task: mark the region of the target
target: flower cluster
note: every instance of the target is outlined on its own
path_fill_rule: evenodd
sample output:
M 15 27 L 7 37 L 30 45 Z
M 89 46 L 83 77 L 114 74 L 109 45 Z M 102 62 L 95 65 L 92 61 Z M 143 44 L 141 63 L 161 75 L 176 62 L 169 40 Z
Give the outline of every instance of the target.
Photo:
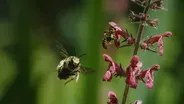
M 119 77 L 124 76 L 125 76 L 125 73 L 121 66 L 121 64 L 119 65 L 113 61 L 111 57 L 106 54 L 103 55 L 103 56 L 105 60 L 105 61 L 109 62 L 109 65 L 107 70 L 104 76 L 103 81 L 111 81 L 113 75 L 117 77 L 117 76 L 121 76 Z
M 131 21 L 131 22 L 135 23 L 135 22 L 139 23 L 140 22 L 145 21 L 150 17 L 146 14 L 142 13 L 137 14 L 130 10 L 129 18 Z
M 104 56 L 105 61 L 109 62 L 109 65 L 107 70 L 104 75 L 103 80 L 104 81 L 111 81 L 111 80 L 113 76 L 113 75 L 117 77 L 118 76 L 122 77 L 120 76 L 126 77 L 126 83 L 132 88 L 136 88 L 138 84 L 139 80 L 143 81 L 146 85 L 147 88 L 151 88 L 153 87 L 154 79 L 154 75 L 153 77 L 154 71 L 159 71 L 157 70 L 161 67 L 157 64 L 153 65 L 152 67 L 145 70 L 143 70 L 141 69 L 142 65 L 142 63 L 139 59 L 139 57 L 135 55 L 135 56 L 132 57 L 129 65 L 126 69 L 126 74 L 124 71 L 121 66 L 121 63 L 120 66 L 112 60 L 112 58 L 106 54 L 102 55 Z M 143 80 L 145 79 L 146 81 Z
M 157 43 L 159 51 L 160 56 L 164 55 L 163 54 L 163 50 L 164 52 L 163 47 L 163 37 L 168 37 L 172 35 L 172 33 L 170 32 L 165 32 L 165 33 L 157 35 L 152 36 L 149 38 L 141 42 L 140 47 L 141 45 L 141 49 L 148 50 L 154 52 L 158 52 L 154 50 L 150 47 L 153 47 L 153 44 Z
M 161 67 L 157 64 L 153 65 L 152 67 L 145 70 L 143 70 L 141 69 L 142 65 L 142 62 L 140 62 L 139 57 L 135 55 L 136 56 L 133 56 L 131 60 L 129 65 L 126 70 L 126 76 L 127 74 L 126 83 L 132 88 L 136 88 L 138 84 L 138 81 L 141 80 L 145 83 L 147 88 L 152 88 L 153 86 L 154 77 L 153 75 L 153 71 L 159 71 L 157 70 Z M 145 79 L 146 81 L 143 80 Z
M 155 28 L 157 28 L 158 22 L 159 24 L 159 19 L 155 18 L 150 18 L 149 14 L 148 13 L 149 9 L 154 10 L 152 11 L 162 10 L 166 10 L 163 6 L 163 0 L 130 0 L 133 2 L 139 5 L 144 8 L 144 12 L 138 14 L 133 11 L 130 10 L 129 17 L 132 23 L 139 23 L 140 25 L 137 35 L 137 40 L 134 39 L 132 35 L 128 33 L 129 32 L 125 29 L 121 29 L 117 24 L 113 22 L 109 22 L 110 27 L 109 28 L 109 29 L 104 32 L 104 37 L 103 42 L 102 44 L 105 49 L 107 49 L 107 44 L 111 44 L 111 41 L 114 41 L 114 44 L 117 48 L 134 45 L 135 46 L 133 56 L 132 56 L 129 64 L 126 68 L 126 72 L 122 69 L 121 64 L 119 65 L 115 62 L 113 61 L 111 57 L 106 54 L 103 55 L 106 62 L 110 63 L 109 64 L 108 68 L 103 78 L 103 81 L 111 81 L 112 77 L 115 76 L 122 76 L 126 78 L 125 83 L 126 81 L 126 86 L 124 91 L 122 104 L 125 104 L 126 102 L 129 87 L 136 89 L 139 83 L 139 82 L 143 82 L 148 89 L 149 89 L 153 88 L 154 84 L 154 72 L 159 70 L 161 65 L 155 64 L 148 68 L 144 69 L 142 68 L 143 64 L 140 60 L 138 55 L 137 55 L 139 47 L 144 50 L 147 50 L 152 52 L 159 53 L 160 56 L 162 56 L 164 52 L 163 38 L 172 36 L 172 32 L 164 32 L 163 34 L 153 35 L 146 39 L 142 39 L 143 32 L 144 28 L 144 26 L 149 26 Z M 108 95 L 109 100 L 106 104 L 118 104 L 118 100 L 116 95 L 114 92 L 110 91 Z M 142 104 L 142 101 L 138 100 L 131 103 L 129 104 Z M 156 50 L 152 48 L 156 43 L 158 48 L 157 50 Z M 125 43 L 123 42 L 127 42 L 127 43 L 123 45 L 120 43 Z M 121 42 L 121 38 L 125 39 Z
M 104 36 L 102 44 L 105 49 L 107 49 L 108 44 L 112 44 L 111 41 L 114 41 L 114 43 L 117 48 L 126 46 L 130 46 L 135 43 L 135 40 L 131 34 L 130 35 L 126 29 L 124 30 L 120 28 L 117 24 L 113 22 L 109 22 L 110 27 L 109 28 L 109 29 L 104 32 Z M 127 44 L 120 46 L 121 43 L 120 39 L 121 37 L 125 40 L 121 42 L 128 42 L 127 43 Z
M 146 14 L 142 13 L 137 14 L 130 10 L 129 18 L 132 23 L 137 23 L 144 22 L 144 26 L 150 26 L 156 28 L 157 28 L 157 26 L 159 22 L 159 20 L 157 19 L 151 19 L 149 18 L 150 16 Z
M 139 76 L 141 69 L 140 69 L 142 66 L 142 62 L 139 61 L 139 57 L 137 56 L 133 56 L 131 60 L 129 65 L 126 70 L 126 76 L 127 74 L 126 82 L 130 87 L 135 88 L 136 88 L 138 84 L 138 79 L 137 81 L 136 77 Z
M 156 10 L 166 10 L 163 6 L 163 0 L 156 0 L 152 2 L 151 3 L 149 7 L 150 9 L 155 11 Z M 147 5 L 147 1 L 149 0 L 132 0 L 130 1 L 134 2 L 139 5 L 143 7 L 145 7 Z

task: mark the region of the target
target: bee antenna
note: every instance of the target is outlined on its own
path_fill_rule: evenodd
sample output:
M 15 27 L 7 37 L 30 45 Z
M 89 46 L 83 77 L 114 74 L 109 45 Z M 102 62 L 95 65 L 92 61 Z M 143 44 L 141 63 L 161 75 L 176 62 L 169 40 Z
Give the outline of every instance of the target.
M 80 58 L 88 54 L 82 54 L 78 56 Z

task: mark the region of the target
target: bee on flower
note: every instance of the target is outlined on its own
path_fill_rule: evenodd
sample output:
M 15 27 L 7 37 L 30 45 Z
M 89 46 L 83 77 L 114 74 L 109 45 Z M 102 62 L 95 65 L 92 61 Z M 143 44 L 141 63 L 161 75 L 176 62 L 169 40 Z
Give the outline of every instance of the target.
M 104 31 L 103 42 L 102 40 L 102 45 L 104 49 L 107 49 L 109 45 L 112 45 L 113 40 L 114 42 L 115 47 L 119 48 L 122 47 L 129 46 L 135 43 L 135 40 L 131 34 L 129 34 L 127 30 L 122 30 L 117 24 L 113 22 L 109 22 L 110 27 L 109 28 L 109 29 Z M 127 44 L 120 46 L 121 42 L 120 40 L 121 36 L 124 40 L 123 39 L 122 43 L 127 42 Z

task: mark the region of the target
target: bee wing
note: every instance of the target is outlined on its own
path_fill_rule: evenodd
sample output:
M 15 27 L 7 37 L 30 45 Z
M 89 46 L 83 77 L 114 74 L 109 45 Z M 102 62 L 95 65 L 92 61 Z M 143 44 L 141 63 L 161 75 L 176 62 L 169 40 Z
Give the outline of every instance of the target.
M 69 55 L 65 48 L 64 47 L 60 42 L 56 41 L 56 47 L 58 50 L 61 56 L 65 58 L 69 57 Z
M 90 74 L 95 72 L 93 69 L 82 66 L 80 68 L 80 72 L 84 75 Z

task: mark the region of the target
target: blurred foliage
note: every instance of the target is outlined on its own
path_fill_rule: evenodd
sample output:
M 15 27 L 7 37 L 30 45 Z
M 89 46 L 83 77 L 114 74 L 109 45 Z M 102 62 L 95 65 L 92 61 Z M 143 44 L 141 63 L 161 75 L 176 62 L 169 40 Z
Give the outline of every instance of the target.
M 127 13 L 122 12 L 120 6 L 112 10 L 119 10 L 117 15 L 107 11 L 105 3 L 112 0 L 97 0 L 18 0 L 1 0 L 0 3 L 0 71 L 0 104 L 105 104 L 107 101 L 107 93 L 111 90 L 117 93 L 119 100 L 121 101 L 125 84 L 123 78 L 113 78 L 111 83 L 102 82 L 102 78 L 108 65 L 103 60 L 102 54 L 106 53 L 112 56 L 115 61 L 122 64 L 123 68 L 127 66 L 133 50 L 133 47 L 119 49 L 111 48 L 108 51 L 101 48 L 101 43 L 103 31 L 107 26 L 107 22 L 110 20 L 115 20 L 121 27 L 125 27 L 135 36 L 137 29 L 137 25 L 129 23 L 128 19 L 123 16 Z M 161 64 L 161 69 L 156 73 L 155 80 L 155 87 L 149 91 L 142 82 L 137 89 L 131 89 L 128 98 L 128 102 L 140 99 L 143 100 L 143 104 L 183 104 L 184 89 L 183 74 L 184 72 L 183 67 L 184 63 L 183 58 L 183 32 L 182 28 L 184 15 L 182 10 L 184 9 L 184 2 L 181 0 L 165 0 L 165 7 L 168 8 L 168 11 L 149 12 L 153 18 L 160 18 L 160 23 L 158 29 L 154 29 L 149 27 L 145 27 L 144 37 L 151 35 L 162 33 L 165 31 L 173 31 L 173 36 L 168 39 L 164 39 L 164 56 L 160 57 L 158 54 L 154 54 L 150 52 L 140 50 L 139 54 L 144 65 L 144 69 L 156 63 Z M 94 74 L 87 76 L 80 76 L 79 83 L 72 82 L 65 86 L 62 85 L 66 82 L 58 79 L 57 76 L 56 67 L 61 59 L 55 47 L 55 41 L 59 41 L 64 45 L 71 55 L 79 55 L 84 53 L 88 54 L 80 59 L 84 66 L 92 68 L 96 71 Z M 129 3 L 129 9 L 139 12 L 143 9 L 134 5 L 136 4 Z M 127 0 L 118 0 L 122 2 Z M 113 2 L 119 2 L 117 0 Z

